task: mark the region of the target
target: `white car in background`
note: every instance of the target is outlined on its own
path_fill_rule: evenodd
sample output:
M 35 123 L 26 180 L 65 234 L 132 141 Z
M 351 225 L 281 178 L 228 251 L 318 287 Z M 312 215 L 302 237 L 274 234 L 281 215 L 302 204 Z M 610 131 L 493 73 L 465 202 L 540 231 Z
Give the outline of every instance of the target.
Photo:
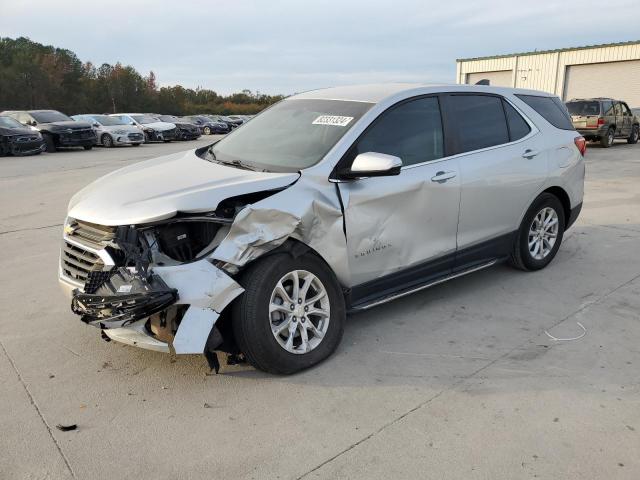
M 107 115 L 97 114 L 83 114 L 79 115 L 73 115 L 71 118 L 76 121 L 86 122 L 91 124 L 98 140 L 98 144 L 108 148 L 120 145 L 129 145 L 138 146 L 144 142 L 144 135 L 142 130 L 138 126 L 134 126 L 124 120 Z
M 110 114 L 110 116 L 124 121 L 125 123 L 139 127 L 143 132 L 145 142 L 169 142 L 175 139 L 177 130 L 175 124 L 166 122 L 160 121 L 155 117 L 149 114 L 131 113 Z

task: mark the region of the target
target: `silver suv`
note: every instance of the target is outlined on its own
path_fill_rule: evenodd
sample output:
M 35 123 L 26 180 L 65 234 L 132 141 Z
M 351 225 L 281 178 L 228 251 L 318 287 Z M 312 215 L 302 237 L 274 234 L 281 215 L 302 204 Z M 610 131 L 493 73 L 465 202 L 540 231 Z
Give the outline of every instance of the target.
M 281 101 L 223 139 L 209 146 L 136 164 L 110 174 L 81 190 L 69 202 L 58 276 L 72 297 L 72 309 L 86 323 L 101 328 L 104 338 L 164 352 L 205 354 L 212 369 L 219 366 L 216 352 L 226 352 L 233 361 L 245 359 L 259 369 L 285 375 L 311 366 L 328 357 L 340 343 L 347 312 L 358 312 L 506 260 L 519 269 L 531 271 L 546 267 L 558 251 L 564 234 L 580 213 L 583 195 L 585 141 L 573 128 L 568 113 L 559 99 L 541 92 L 479 86 L 428 86 L 397 84 L 342 87 L 308 92 Z

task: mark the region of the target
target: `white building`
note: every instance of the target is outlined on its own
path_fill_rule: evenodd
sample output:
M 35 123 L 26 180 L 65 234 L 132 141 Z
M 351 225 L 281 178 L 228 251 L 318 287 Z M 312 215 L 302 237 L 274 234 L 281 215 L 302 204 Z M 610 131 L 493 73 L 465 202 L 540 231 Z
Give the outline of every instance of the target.
M 598 45 L 581 47 L 474 58 L 457 59 L 457 84 L 473 84 L 484 79 L 489 80 L 491 85 L 533 89 L 554 93 L 565 101 L 573 98 L 598 97 L 610 97 L 626 101 L 630 107 L 640 107 L 640 41 Z

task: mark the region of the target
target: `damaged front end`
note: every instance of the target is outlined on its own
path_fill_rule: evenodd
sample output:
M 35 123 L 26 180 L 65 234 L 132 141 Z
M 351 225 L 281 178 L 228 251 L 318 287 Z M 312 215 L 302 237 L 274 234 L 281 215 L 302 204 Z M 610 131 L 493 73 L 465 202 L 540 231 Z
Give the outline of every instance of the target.
M 108 227 L 70 219 L 66 222 L 60 265 L 60 278 L 62 283 L 72 287 L 72 311 L 80 316 L 82 321 L 102 329 L 104 337 L 144 348 L 180 354 L 206 354 L 213 369 L 218 367 L 213 351 L 222 345 L 223 339 L 214 327 L 223 309 L 244 290 L 229 275 L 213 264 L 207 256 L 227 234 L 231 220 L 214 214 L 207 215 L 177 216 L 171 219 L 139 226 Z

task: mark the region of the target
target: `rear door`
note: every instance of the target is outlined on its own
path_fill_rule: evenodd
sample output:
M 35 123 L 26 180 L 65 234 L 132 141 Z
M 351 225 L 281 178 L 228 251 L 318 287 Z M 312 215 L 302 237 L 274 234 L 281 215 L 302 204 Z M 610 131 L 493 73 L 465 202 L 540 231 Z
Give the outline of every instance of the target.
M 352 301 L 366 301 L 368 295 L 378 295 L 388 289 L 392 291 L 403 285 L 448 273 L 451 269 L 455 254 L 460 190 L 457 159 L 446 158 L 440 106 L 438 96 L 427 96 L 408 100 L 394 106 L 382 113 L 352 146 L 341 163 L 345 167 L 350 165 L 358 154 L 370 152 L 382 153 L 399 157 L 404 164 L 398 176 L 364 178 L 338 184 L 344 206 L 349 265 L 353 284 Z
M 624 118 L 623 113 L 622 106 L 619 102 L 615 101 L 614 104 L 615 118 L 616 132 L 616 136 L 619 136 L 623 135 L 624 127 Z
M 446 117 L 450 128 L 455 129 L 455 152 L 459 154 L 459 161 L 461 188 L 460 214 L 457 237 L 458 251 L 454 269 L 464 269 L 508 254 L 523 211 L 544 182 L 547 172 L 548 153 L 541 137 L 534 128 L 512 104 L 498 95 L 457 93 L 446 96 Z

